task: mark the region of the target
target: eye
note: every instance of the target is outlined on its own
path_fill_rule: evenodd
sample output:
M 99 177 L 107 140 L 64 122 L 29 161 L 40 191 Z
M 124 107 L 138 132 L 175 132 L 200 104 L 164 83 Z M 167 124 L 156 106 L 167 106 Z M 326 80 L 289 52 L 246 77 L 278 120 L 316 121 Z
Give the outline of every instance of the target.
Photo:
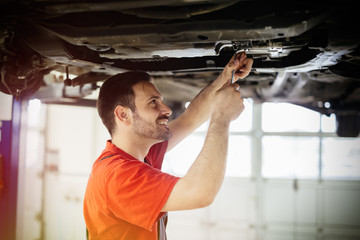
M 153 104 L 157 103 L 156 102 L 156 99 L 154 98 L 152 99 L 151 99 L 150 103 Z

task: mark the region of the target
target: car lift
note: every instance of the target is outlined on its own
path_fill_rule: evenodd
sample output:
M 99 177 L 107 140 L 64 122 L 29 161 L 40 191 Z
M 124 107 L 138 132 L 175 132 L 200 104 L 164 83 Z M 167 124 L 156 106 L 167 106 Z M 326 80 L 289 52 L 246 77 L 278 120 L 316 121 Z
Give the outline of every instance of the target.
M 19 158 L 20 135 L 21 113 L 21 101 L 14 98 L 10 95 L 6 95 L 0 92 L 0 239 L 7 240 L 14 240 L 16 237 L 16 225 L 18 180 Z

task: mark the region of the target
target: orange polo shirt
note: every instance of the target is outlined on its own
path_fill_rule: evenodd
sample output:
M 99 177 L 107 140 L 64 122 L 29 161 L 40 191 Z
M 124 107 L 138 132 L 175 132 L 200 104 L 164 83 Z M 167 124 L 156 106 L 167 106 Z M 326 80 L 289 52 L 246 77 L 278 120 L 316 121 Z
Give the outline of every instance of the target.
M 116 239 L 157 240 L 157 222 L 165 213 L 160 212 L 168 198 L 175 184 L 180 179 L 160 171 L 163 159 L 167 146 L 167 141 L 153 145 L 146 157 L 147 164 L 140 161 L 118 148 L 109 141 L 108 141 L 105 149 L 94 164 L 88 182 L 85 194 L 84 203 L 84 216 L 88 231 L 90 240 L 101 239 Z

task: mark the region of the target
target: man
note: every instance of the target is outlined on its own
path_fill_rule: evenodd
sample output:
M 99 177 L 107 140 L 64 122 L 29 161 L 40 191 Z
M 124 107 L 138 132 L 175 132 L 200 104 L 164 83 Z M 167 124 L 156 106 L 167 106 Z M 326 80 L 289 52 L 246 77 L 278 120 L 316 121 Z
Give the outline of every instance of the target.
M 222 183 L 225 171 L 229 129 L 230 122 L 238 117 L 244 108 L 238 84 L 230 84 L 232 71 L 236 71 L 235 78 L 244 78 L 249 74 L 253 61 L 243 53 L 233 57 L 215 81 L 201 91 L 193 100 L 186 110 L 176 119 L 168 123 L 168 119 L 172 112 L 170 108 L 164 104 L 161 94 L 152 83 L 149 75 L 142 72 L 129 72 L 113 76 L 104 82 L 100 90 L 98 101 L 98 110 L 104 124 L 110 133 L 112 139 L 107 142 L 106 148 L 95 162 L 89 178 L 84 201 L 84 215 L 90 239 L 144 239 L 149 240 L 166 239 L 165 230 L 166 212 L 171 211 L 192 209 L 205 207 L 212 203 Z M 202 150 L 184 177 L 180 178 L 161 172 L 162 161 L 165 153 L 171 149 L 209 118 L 210 121 L 206 138 Z

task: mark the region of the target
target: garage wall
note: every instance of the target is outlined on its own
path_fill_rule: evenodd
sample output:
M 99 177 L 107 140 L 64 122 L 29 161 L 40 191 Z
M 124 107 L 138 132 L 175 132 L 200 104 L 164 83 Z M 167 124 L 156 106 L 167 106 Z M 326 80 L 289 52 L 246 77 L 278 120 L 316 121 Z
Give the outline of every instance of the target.
M 239 175 L 249 177 L 235 177 L 231 171 L 227 174 L 232 177 L 227 177 L 214 203 L 207 208 L 188 211 L 173 212 L 169 213 L 168 238 L 172 240 L 183 239 L 222 239 L 276 240 L 325 239 L 360 239 L 360 182 L 356 180 L 326 180 L 319 178 L 314 179 L 278 178 L 273 177 L 263 178 L 262 173 L 261 133 L 252 130 L 235 134 L 239 137 L 250 137 L 250 141 L 244 141 L 245 149 L 249 152 L 244 158 L 250 158 L 251 166 L 250 170 L 240 171 Z M 85 239 L 85 226 L 82 215 L 82 204 L 86 183 L 92 164 L 105 145 L 105 141 L 110 137 L 98 117 L 95 109 L 90 108 L 50 105 L 46 107 L 46 129 L 39 129 L 38 133 L 44 140 L 44 149 L 43 164 L 39 160 L 40 168 L 27 168 L 27 174 L 31 176 L 38 175 L 37 181 L 41 180 L 43 184 L 38 184 L 39 191 L 30 191 L 26 192 L 28 214 L 24 215 L 19 221 L 25 222 L 17 239 Z M 41 207 L 29 204 L 32 197 L 42 201 Z M 201 133 L 196 133 L 196 142 L 202 141 Z M 258 106 L 254 106 L 254 112 L 258 114 L 262 112 Z M 167 170 L 171 171 L 171 164 L 173 160 L 169 159 L 167 165 Z M 259 119 L 254 117 L 253 121 L 255 126 L 260 124 Z M 32 227 L 31 221 L 38 221 L 37 228 Z M 31 186 L 31 179 L 27 179 L 27 186 Z M 31 194 L 37 192 L 36 196 Z
M 268 180 L 262 182 L 260 190 L 261 198 L 257 193 L 259 188 L 254 181 L 237 178 L 227 178 L 224 183 L 220 192 L 213 205 L 205 209 L 183 212 L 170 212 L 169 217 L 168 235 L 171 240 L 183 239 L 272 239 L 276 240 L 303 239 L 359 239 L 360 235 L 360 187 L 358 183 L 352 182 L 334 182 L 298 181 L 296 191 L 293 181 L 280 180 Z
M 47 112 L 48 126 L 46 136 L 47 143 L 46 148 L 46 159 L 48 171 L 46 171 L 45 178 L 46 185 L 45 190 L 44 218 L 45 226 L 44 233 L 45 239 L 85 239 L 85 225 L 82 213 L 82 204 L 88 177 L 91 170 L 92 164 L 100 153 L 105 145 L 105 141 L 109 138 L 106 131 L 98 117 L 96 110 L 92 108 L 52 105 L 47 107 Z
M 97 115 L 96 109 L 83 107 L 73 107 L 58 105 L 42 105 L 40 115 L 45 122 L 31 120 L 36 102 L 30 105 L 28 113 L 30 117 L 27 128 L 27 156 L 23 161 L 25 176 L 23 183 L 25 191 L 23 201 L 18 205 L 19 215 L 18 222 L 17 239 L 29 240 L 34 239 L 78 239 L 86 239 L 84 222 L 82 212 L 82 205 L 85 189 L 92 164 L 105 145 L 105 141 L 109 138 L 106 130 Z M 38 122 L 34 126 L 33 122 Z

